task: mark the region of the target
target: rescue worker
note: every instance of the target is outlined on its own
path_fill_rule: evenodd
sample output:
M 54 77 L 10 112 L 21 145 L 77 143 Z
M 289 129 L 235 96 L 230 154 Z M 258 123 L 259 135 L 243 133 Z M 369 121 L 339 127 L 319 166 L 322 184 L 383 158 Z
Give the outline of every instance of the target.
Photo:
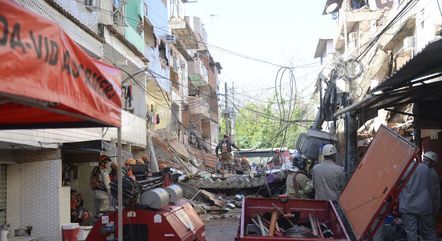
M 423 158 L 423 162 L 429 167 L 430 171 L 431 185 L 431 189 L 433 209 L 433 215 L 435 218 L 438 216 L 440 209 L 441 202 L 440 183 L 439 176 L 436 170 L 435 171 L 435 166 L 437 165 L 439 158 L 437 153 L 430 151 L 424 153 Z
M 93 190 L 94 194 L 95 207 L 96 213 L 96 217 L 100 216 L 105 213 L 109 211 L 110 201 L 109 202 L 110 183 L 110 179 L 109 174 L 107 170 L 107 163 L 111 161 L 107 155 L 100 155 L 98 158 L 98 166 L 93 169 L 91 173 L 91 178 L 90 185 Z
M 251 168 L 250 164 L 247 158 L 245 157 L 247 156 L 242 156 L 241 159 L 241 165 L 243 172 L 250 172 Z
M 275 154 L 272 158 L 268 163 L 268 167 L 272 169 L 278 167 L 282 165 L 282 157 L 279 149 L 277 149 L 275 150 Z
M 110 182 L 117 182 L 118 172 L 118 164 L 116 162 L 112 162 L 111 165 L 111 170 L 109 174 L 110 180 Z
M 125 161 L 125 168 L 124 166 L 125 173 L 124 171 L 122 172 L 126 174 L 124 175 L 126 175 L 134 181 L 136 180 L 136 178 L 133 172 L 132 166 L 135 165 L 136 165 L 136 160 L 132 158 L 130 158 Z
M 344 168 L 340 166 L 335 163 L 337 150 L 333 144 L 325 144 L 322 149 L 322 155 L 324 156 L 324 160 L 320 163 L 314 166 L 312 172 L 313 185 L 315 190 L 315 199 L 322 200 L 337 200 L 339 196 L 345 185 L 345 177 Z
M 402 190 L 399 196 L 399 210 L 408 241 L 418 241 L 418 226 L 421 233 L 421 240 L 425 241 L 428 240 L 437 240 L 436 236 L 434 219 L 433 217 L 432 194 L 430 171 L 427 165 L 421 162 L 416 162 L 416 161 L 411 164 L 406 173 L 409 173 L 416 164 L 416 168 Z
M 231 163 L 232 157 L 231 150 L 232 152 L 232 147 L 233 147 L 239 151 L 241 150 L 239 148 L 235 146 L 235 144 L 230 142 L 229 136 L 225 134 L 222 139 L 217 146 L 216 145 L 215 152 L 217 157 L 220 158 L 219 152 L 220 149 L 221 151 L 221 159 L 220 159 L 223 167 L 220 169 L 223 169 Z
M 109 174 L 110 182 L 113 183 L 117 183 L 118 175 L 118 163 L 114 161 L 111 164 L 111 170 Z M 117 199 L 112 195 L 108 195 L 111 197 L 109 198 L 110 204 L 110 211 L 113 211 L 117 205 Z
M 150 172 L 151 174 L 151 166 L 150 159 L 148 155 L 144 155 L 140 158 L 144 161 L 144 164 L 146 165 L 148 176 Z
M 289 197 L 293 198 L 302 199 L 309 199 L 313 191 L 313 185 L 311 180 L 305 171 L 305 166 L 304 162 L 301 157 L 296 156 L 296 157 L 291 156 L 290 159 L 293 163 L 289 169 L 288 168 L 289 173 L 286 179 L 286 193 Z M 300 159 L 302 160 L 295 160 Z

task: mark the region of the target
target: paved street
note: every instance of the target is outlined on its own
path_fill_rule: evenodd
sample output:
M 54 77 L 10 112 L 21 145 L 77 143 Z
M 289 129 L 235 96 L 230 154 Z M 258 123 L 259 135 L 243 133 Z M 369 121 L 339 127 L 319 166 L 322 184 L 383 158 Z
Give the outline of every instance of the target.
M 239 220 L 234 218 L 226 218 L 228 219 L 223 219 L 206 221 L 206 237 L 207 241 L 233 241 L 237 231 L 238 225 Z

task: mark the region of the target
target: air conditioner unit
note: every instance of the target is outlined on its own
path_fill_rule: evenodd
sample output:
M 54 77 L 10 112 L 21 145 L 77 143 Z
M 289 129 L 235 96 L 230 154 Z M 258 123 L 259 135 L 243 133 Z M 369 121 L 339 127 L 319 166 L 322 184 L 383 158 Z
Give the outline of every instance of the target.
M 169 43 L 174 43 L 172 44 L 176 43 L 176 36 L 174 35 L 166 35 L 166 42 Z
M 84 0 L 84 4 L 87 9 L 91 11 L 93 11 L 97 9 L 98 8 L 97 4 L 97 0 Z

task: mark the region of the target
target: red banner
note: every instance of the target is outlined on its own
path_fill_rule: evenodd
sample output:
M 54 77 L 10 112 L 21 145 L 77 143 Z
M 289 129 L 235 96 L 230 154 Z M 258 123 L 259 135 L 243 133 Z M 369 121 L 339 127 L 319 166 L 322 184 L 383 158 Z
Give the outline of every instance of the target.
M 113 126 L 117 127 L 121 125 L 121 92 L 120 73 L 118 69 L 112 66 L 94 59 L 89 56 L 55 23 L 43 17 L 24 9 L 20 6 L 8 0 L 0 0 L 0 128 L 31 128 Z

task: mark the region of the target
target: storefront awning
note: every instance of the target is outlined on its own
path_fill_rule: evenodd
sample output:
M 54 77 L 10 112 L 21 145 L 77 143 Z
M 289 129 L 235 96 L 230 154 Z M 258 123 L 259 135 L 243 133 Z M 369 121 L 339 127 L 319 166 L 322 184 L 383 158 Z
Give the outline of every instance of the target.
M 91 140 L 93 141 L 75 142 L 67 143 L 63 143 L 61 149 L 66 153 L 97 153 L 97 155 L 104 153 L 111 157 L 117 157 L 117 147 L 113 144 L 103 140 Z M 123 159 L 126 160 L 133 157 L 132 153 L 127 151 L 121 150 Z M 88 162 L 91 160 L 83 160 Z
M 121 94 L 120 73 L 118 69 L 90 57 L 55 23 L 31 12 L 11 1 L 0 1 L 0 59 L 2 63 L 0 67 L 0 129 L 37 128 L 62 128 L 112 126 L 121 127 Z
M 348 112 L 357 113 L 366 113 L 375 110 L 424 101 L 442 101 L 442 79 L 442 54 L 442 39 L 432 42 L 399 70 L 375 88 L 365 97 L 360 101 L 338 111 L 333 115 L 336 117 Z

